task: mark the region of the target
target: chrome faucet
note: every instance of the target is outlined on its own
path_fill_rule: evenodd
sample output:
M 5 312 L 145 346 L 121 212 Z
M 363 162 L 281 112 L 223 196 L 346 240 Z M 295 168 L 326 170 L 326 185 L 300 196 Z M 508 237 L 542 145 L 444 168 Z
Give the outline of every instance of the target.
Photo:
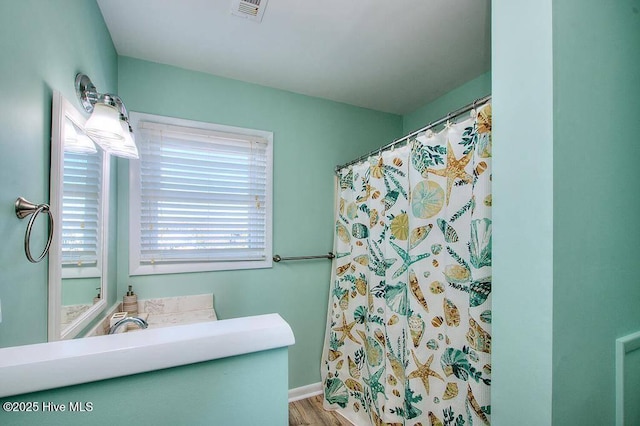
M 120 326 L 124 325 L 128 323 L 134 323 L 140 327 L 141 329 L 145 329 L 148 327 L 148 323 L 144 320 L 140 318 L 136 317 L 129 317 L 121 319 L 117 322 L 111 327 L 110 328 L 108 334 L 114 334 Z

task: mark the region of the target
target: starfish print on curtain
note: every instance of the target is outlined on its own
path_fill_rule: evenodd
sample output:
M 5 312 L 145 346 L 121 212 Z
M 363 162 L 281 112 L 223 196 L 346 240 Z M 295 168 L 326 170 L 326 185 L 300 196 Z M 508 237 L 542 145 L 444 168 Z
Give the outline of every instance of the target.
M 452 147 L 451 146 L 450 141 L 447 141 L 447 166 L 443 169 L 438 170 L 429 168 L 427 170 L 427 174 L 431 173 L 447 178 L 446 204 L 449 205 L 450 196 L 452 187 L 457 178 L 465 183 L 470 183 L 472 176 L 464 170 L 465 168 L 471 160 L 472 150 L 460 158 L 456 158 Z
M 416 370 L 410 373 L 408 377 L 409 379 L 418 378 L 422 381 L 427 395 L 429 395 L 429 377 L 431 376 L 440 380 L 443 381 L 445 380 L 435 371 L 430 368 L 430 366 L 434 357 L 433 353 L 425 363 L 426 364 L 421 364 L 417 358 L 414 351 L 411 351 L 412 356 L 417 368 Z

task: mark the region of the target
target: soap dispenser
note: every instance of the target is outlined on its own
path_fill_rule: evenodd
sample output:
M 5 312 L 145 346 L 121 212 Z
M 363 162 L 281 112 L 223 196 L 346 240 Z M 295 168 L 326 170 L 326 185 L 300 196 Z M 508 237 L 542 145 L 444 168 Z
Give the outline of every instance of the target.
M 124 297 L 123 295 L 123 304 L 122 311 L 127 313 L 131 316 L 138 316 L 138 306 L 137 297 L 134 293 L 130 284 L 128 287 L 128 291 Z

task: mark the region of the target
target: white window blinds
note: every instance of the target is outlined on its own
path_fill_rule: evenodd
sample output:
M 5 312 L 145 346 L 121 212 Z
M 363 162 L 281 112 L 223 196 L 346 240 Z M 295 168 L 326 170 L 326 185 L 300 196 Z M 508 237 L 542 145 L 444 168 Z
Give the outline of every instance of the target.
M 64 152 L 64 168 L 62 214 L 62 242 L 61 246 L 62 254 L 63 276 L 66 275 L 64 269 L 94 267 L 98 266 L 100 239 L 100 191 L 102 184 L 102 155 L 100 151 L 90 155 L 80 153 Z
M 267 246 L 270 242 L 268 227 L 271 165 L 269 141 L 261 137 L 220 132 L 204 129 L 140 121 L 136 135 L 140 152 L 139 173 L 139 218 L 131 217 L 131 221 L 139 220 L 138 248 L 139 264 L 157 267 L 163 265 L 265 261 L 269 251 Z M 189 270 L 172 268 L 164 271 L 175 272 Z M 212 269 L 234 269 L 214 267 Z M 197 270 L 208 270 L 204 267 Z

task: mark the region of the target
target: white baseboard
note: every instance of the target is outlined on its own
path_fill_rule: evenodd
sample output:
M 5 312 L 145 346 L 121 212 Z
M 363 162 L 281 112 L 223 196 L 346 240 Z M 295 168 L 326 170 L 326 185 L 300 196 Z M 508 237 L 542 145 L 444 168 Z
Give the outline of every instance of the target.
M 308 398 L 314 396 L 319 395 L 323 393 L 322 382 L 312 384 L 292 389 L 289 390 L 289 402 L 292 402 Z M 354 419 L 352 419 L 345 413 L 340 410 L 333 411 L 349 422 L 354 425 L 358 423 L 354 423 Z
M 318 382 L 312 384 L 292 389 L 290 389 L 288 394 L 289 398 L 289 402 L 291 402 L 303 399 L 322 394 L 322 382 Z

